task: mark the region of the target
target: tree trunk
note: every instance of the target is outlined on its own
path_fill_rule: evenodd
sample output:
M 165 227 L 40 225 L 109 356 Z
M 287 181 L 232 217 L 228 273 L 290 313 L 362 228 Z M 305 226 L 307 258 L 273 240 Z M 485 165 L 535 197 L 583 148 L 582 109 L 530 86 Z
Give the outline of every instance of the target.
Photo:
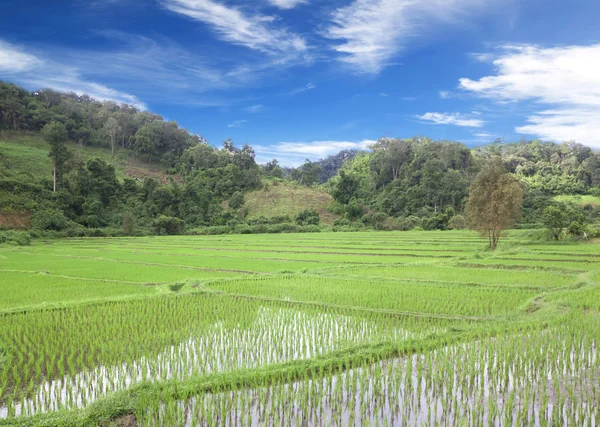
M 54 162 L 53 167 L 53 192 L 56 192 L 56 165 Z

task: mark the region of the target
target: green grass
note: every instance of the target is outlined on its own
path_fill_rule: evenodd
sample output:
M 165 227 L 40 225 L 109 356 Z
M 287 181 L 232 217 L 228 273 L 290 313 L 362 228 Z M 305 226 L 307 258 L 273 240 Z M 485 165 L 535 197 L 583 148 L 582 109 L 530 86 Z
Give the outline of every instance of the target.
M 573 203 L 582 206 L 590 205 L 591 206 L 596 206 L 596 207 L 600 206 L 600 197 L 593 196 L 589 195 L 560 195 L 554 197 L 555 200 L 560 202 Z
M 39 133 L 14 132 L 0 131 L 0 152 L 2 156 L 4 165 L 14 172 L 39 179 L 52 179 L 52 164 L 48 156 L 49 149 Z M 160 181 L 164 180 L 166 176 L 159 166 L 146 163 L 137 158 L 131 151 L 118 149 L 112 154 L 109 148 L 80 146 L 69 142 L 68 147 L 75 158 L 85 162 L 90 159 L 99 158 L 115 166 L 115 170 L 118 178 L 122 179 L 126 177 L 142 178 L 146 176 L 152 177 Z
M 435 411 L 433 424 L 484 424 L 483 413 L 493 414 L 494 424 L 529 425 L 535 407 L 563 407 L 563 419 L 556 412 L 537 415 L 543 425 L 586 424 L 598 409 L 600 358 L 594 357 L 600 332 L 600 246 L 527 241 L 522 232 L 511 232 L 496 253 L 485 250 L 485 241 L 469 231 L 443 232 L 394 232 L 115 238 L 93 238 L 36 242 L 30 247 L 0 246 L 0 385 L 0 425 L 107 425 L 124 415 L 134 416 L 140 425 L 219 424 L 223 417 L 235 416 L 240 424 L 252 424 L 258 416 L 274 425 L 305 419 L 314 424 L 374 424 L 379 420 L 412 424 L 434 404 L 452 411 Z M 442 414 L 455 413 L 457 419 L 444 419 Z M 359 401 L 357 409 L 344 396 Z
M 245 195 L 245 207 L 248 208 L 249 216 L 261 216 L 270 217 L 284 215 L 288 215 L 292 218 L 302 211 L 308 209 L 315 210 L 320 214 L 321 223 L 331 225 L 339 217 L 328 211 L 328 207 L 333 203 L 333 199 L 326 191 L 315 188 L 309 188 L 286 182 L 269 182 L 266 188 L 250 192 Z

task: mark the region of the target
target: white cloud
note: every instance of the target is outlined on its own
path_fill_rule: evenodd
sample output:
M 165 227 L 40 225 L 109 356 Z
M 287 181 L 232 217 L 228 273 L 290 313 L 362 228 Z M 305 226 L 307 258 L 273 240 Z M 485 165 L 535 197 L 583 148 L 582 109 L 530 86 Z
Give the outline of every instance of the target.
M 0 72 L 12 73 L 13 72 L 22 72 L 34 68 L 42 63 L 38 58 L 23 51 L 17 47 L 1 40 L 0 41 Z
M 589 108 L 582 107 L 571 109 L 546 110 L 536 113 L 528 117 L 528 124 L 522 126 L 516 127 L 515 131 L 521 134 L 533 135 L 546 140 L 565 141 L 569 141 L 573 140 L 596 148 L 600 148 L 600 108 Z
M 263 110 L 264 108 L 265 107 L 261 104 L 254 104 L 256 105 L 252 105 L 246 108 L 246 112 L 247 111 L 251 113 L 257 113 Z
M 344 40 L 333 48 L 341 55 L 339 59 L 360 73 L 376 74 L 391 63 L 392 58 L 400 51 L 406 48 L 418 36 L 423 36 L 442 24 L 452 24 L 479 6 L 484 6 L 494 0 L 429 0 L 425 1 L 409 0 L 354 0 L 351 4 L 335 10 L 331 17 L 332 24 L 325 29 L 323 35 L 332 40 Z
M 291 53 L 296 54 L 307 50 L 306 42 L 302 37 L 289 31 L 285 28 L 276 28 L 273 24 L 275 17 L 263 15 L 245 15 L 240 8 L 228 7 L 220 3 L 210 0 L 163 0 L 162 4 L 168 9 L 209 25 L 218 35 L 222 40 L 247 47 L 256 50 L 272 54 Z
M 324 141 L 302 142 L 281 142 L 275 145 L 269 146 L 253 145 L 257 153 L 259 162 L 267 161 L 275 157 L 283 164 L 289 166 L 300 166 L 307 158 L 314 161 L 332 154 L 335 154 L 342 150 L 349 149 L 356 149 L 363 150 L 377 141 L 367 139 L 359 141 Z
M 439 95 L 441 99 L 448 99 L 451 95 L 452 94 L 448 91 L 439 91 Z
M 389 95 L 388 93 L 382 92 L 379 94 L 381 97 L 388 97 Z
M 243 127 L 244 124 L 248 122 L 248 120 L 237 120 L 233 122 L 229 124 L 228 123 L 228 128 L 239 128 Z
M 460 79 L 460 88 L 486 98 L 502 102 L 531 101 L 546 106 L 526 117 L 528 124 L 516 128 L 517 132 L 557 141 L 573 140 L 596 147 L 600 147 L 600 65 L 600 44 L 585 46 L 566 46 L 546 48 L 534 45 L 507 45 L 501 46 L 499 55 L 481 57 L 487 59 L 493 58 L 496 74 L 476 80 L 466 78 Z
M 485 132 L 481 132 L 483 133 L 476 133 L 475 136 L 479 138 L 489 138 L 493 137 L 493 135 L 489 133 Z
M 316 88 L 316 85 L 311 82 L 309 82 L 304 86 L 297 88 L 289 92 L 289 95 L 294 95 Z
M 19 83 L 36 88 L 50 88 L 60 91 L 76 93 L 80 95 L 87 94 L 98 100 L 108 100 L 120 103 L 128 103 L 145 110 L 146 105 L 133 95 L 113 89 L 84 77 L 80 69 L 76 67 L 57 62 L 53 60 L 43 60 L 34 55 L 6 42 L 0 40 L 0 75 L 7 75 Z
M 482 127 L 485 123 L 483 120 L 471 118 L 466 116 L 459 113 L 446 113 L 432 112 L 428 112 L 424 114 L 416 117 L 418 119 L 422 121 L 430 124 L 441 125 L 451 125 L 465 127 Z
M 269 0 L 269 3 L 281 9 L 291 9 L 301 4 L 309 3 L 308 2 L 308 0 Z

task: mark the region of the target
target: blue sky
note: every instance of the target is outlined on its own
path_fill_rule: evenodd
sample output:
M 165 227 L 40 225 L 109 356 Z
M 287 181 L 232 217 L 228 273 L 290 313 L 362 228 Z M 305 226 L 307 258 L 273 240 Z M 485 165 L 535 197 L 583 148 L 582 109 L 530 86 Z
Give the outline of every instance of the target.
M 286 165 L 298 165 L 306 158 L 316 159 L 346 148 L 362 148 L 382 136 L 405 137 L 420 135 L 461 141 L 470 146 L 488 143 L 500 137 L 510 140 L 539 137 L 558 141 L 573 140 L 600 149 L 600 31 L 597 21 L 600 11 L 600 2 L 593 0 L 251 0 L 23 0 L 4 2 L 0 23 L 0 78 L 18 83 L 30 89 L 49 87 L 132 104 L 156 112 L 207 138 L 215 146 L 230 136 L 238 146 L 247 143 L 255 147 L 260 163 L 276 157 Z

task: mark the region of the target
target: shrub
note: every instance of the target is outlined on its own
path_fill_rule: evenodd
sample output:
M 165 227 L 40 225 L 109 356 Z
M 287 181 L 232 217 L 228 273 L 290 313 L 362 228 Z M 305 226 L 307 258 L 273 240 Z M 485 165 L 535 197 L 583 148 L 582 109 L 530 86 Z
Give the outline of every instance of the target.
M 298 214 L 295 218 L 295 222 L 299 225 L 313 225 L 317 226 L 320 222 L 320 215 L 314 210 L 306 209 Z
M 336 219 L 334 222 L 334 227 L 350 227 L 352 223 L 351 222 L 351 221 L 345 218 L 341 218 L 343 219 Z
M 183 226 L 183 222 L 180 218 L 161 215 L 156 219 L 154 220 L 152 224 L 155 229 L 155 233 L 163 235 L 165 234 L 169 235 L 173 235 L 180 234 L 181 230 Z
M 4 243 L 13 245 L 22 246 L 29 246 L 31 243 L 31 236 L 28 232 L 22 231 L 0 231 L 0 244 Z
M 458 214 L 451 217 L 448 223 L 448 225 L 450 229 L 461 230 L 466 228 L 467 226 L 464 216 Z
M 39 210 L 34 213 L 31 218 L 31 223 L 34 228 L 41 230 L 46 230 L 61 231 L 66 229 L 69 225 L 69 221 L 67 217 L 63 213 L 63 212 L 57 209 L 42 209 L 44 210 Z
M 410 230 L 421 226 L 422 222 L 421 218 L 418 218 L 420 217 L 414 215 L 410 215 L 400 222 L 401 229 L 404 230 Z

